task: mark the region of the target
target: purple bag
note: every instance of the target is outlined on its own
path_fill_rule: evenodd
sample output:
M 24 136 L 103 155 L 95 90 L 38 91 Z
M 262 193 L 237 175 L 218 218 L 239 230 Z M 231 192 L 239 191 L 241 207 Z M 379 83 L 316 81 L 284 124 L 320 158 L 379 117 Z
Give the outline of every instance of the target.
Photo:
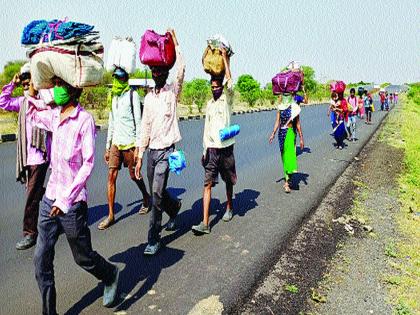
M 284 72 L 279 73 L 272 78 L 272 88 L 273 94 L 277 95 L 279 94 L 296 92 L 300 90 L 302 86 L 303 78 L 303 72 L 294 70 L 289 70 Z

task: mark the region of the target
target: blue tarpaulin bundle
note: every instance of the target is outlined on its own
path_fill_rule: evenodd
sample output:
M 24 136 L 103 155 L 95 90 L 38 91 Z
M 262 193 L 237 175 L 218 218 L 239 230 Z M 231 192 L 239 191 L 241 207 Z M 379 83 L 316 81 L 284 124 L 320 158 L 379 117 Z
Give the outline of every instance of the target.
M 219 133 L 220 133 L 220 137 L 221 141 L 224 141 L 236 136 L 237 135 L 239 134 L 240 130 L 240 126 L 236 124 L 225 128 L 221 129 Z
M 94 26 L 77 22 L 59 20 L 54 20 L 49 21 L 45 20 L 35 20 L 30 23 L 24 28 L 21 39 L 21 43 L 24 45 L 36 45 L 42 42 L 47 42 L 57 40 L 65 40 L 79 36 L 83 36 L 88 34 L 93 31 Z
M 186 161 L 184 153 L 182 150 L 178 150 L 180 151 L 176 151 L 169 155 L 169 167 L 170 171 L 176 173 L 178 176 L 185 167 L 186 169 Z

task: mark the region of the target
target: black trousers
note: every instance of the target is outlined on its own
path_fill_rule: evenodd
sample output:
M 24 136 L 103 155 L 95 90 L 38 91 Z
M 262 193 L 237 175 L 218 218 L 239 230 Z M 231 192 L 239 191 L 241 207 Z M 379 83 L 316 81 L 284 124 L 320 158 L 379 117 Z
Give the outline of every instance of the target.
M 106 284 L 111 283 L 115 266 L 107 261 L 92 249 L 90 231 L 87 222 L 87 204 L 84 202 L 78 202 L 64 215 L 51 218 L 49 215 L 54 201 L 48 199 L 44 196 L 41 202 L 38 224 L 38 237 L 34 257 L 35 271 L 35 275 L 42 297 L 42 314 L 56 315 L 56 294 L 53 263 L 55 252 L 55 244 L 59 236 L 62 232 L 65 234 L 76 263 L 85 270 Z
M 169 164 L 168 160 L 169 156 L 174 150 L 174 146 L 159 150 L 149 150 L 147 164 L 147 173 L 150 189 L 152 196 L 152 209 L 150 218 L 148 238 L 148 243 L 152 245 L 156 244 L 160 239 L 160 235 L 162 220 L 162 212 L 165 211 L 172 219 L 176 214 L 177 200 L 172 198 L 166 190 L 169 173 Z
M 23 228 L 23 232 L 24 236 L 31 235 L 36 238 L 37 234 L 37 228 L 39 209 L 40 202 L 45 191 L 45 189 L 43 186 L 46 175 L 48 168 L 48 163 L 44 163 L 39 165 L 33 165 L 27 166 L 28 172 L 28 178 L 26 202 L 24 211 Z

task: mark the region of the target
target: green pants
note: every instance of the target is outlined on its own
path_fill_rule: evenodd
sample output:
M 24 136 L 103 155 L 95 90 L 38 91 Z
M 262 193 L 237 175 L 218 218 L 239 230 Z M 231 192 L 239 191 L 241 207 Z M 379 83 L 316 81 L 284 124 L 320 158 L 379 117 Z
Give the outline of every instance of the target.
M 297 172 L 298 168 L 297 161 L 297 157 L 296 153 L 295 142 L 296 136 L 294 131 L 293 128 L 288 128 L 284 142 L 284 145 L 282 155 L 281 153 L 282 158 L 284 173 L 286 181 L 290 180 L 290 175 Z

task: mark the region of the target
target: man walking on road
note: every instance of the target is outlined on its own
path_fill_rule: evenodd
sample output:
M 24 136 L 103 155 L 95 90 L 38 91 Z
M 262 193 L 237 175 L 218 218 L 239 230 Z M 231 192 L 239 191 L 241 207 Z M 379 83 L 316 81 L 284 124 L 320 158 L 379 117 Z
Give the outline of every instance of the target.
M 136 166 L 136 177 L 140 179 L 140 174 L 144 153 L 148 147 L 149 149 L 147 164 L 147 174 L 149 182 L 150 191 L 152 195 L 152 207 L 148 237 L 148 244 L 144 252 L 145 255 L 155 255 L 160 248 L 160 236 L 162 216 L 164 210 L 169 216 L 169 220 L 166 227 L 167 230 L 175 230 L 175 219 L 181 207 L 181 202 L 172 198 L 166 190 L 169 173 L 169 164 L 168 159 L 170 154 L 174 152 L 175 146 L 181 139 L 176 112 L 178 100 L 180 95 L 184 78 L 185 68 L 184 63 L 175 34 L 174 30 L 168 30 L 172 35 L 175 45 L 178 67 L 176 81 L 170 84 L 166 83 L 169 73 L 168 68 L 154 67 L 151 68 L 153 79 L 155 83 L 155 88 L 146 95 L 144 102 L 144 109 L 140 131 L 140 140 L 138 144 L 138 158 Z
M 33 122 L 30 117 L 29 112 L 28 97 L 31 91 L 34 97 L 34 91 L 30 85 L 30 68 L 29 64 L 25 64 L 21 69 L 21 73 L 14 76 L 13 81 L 3 87 L 0 97 L 0 108 L 4 110 L 18 112 L 18 129 L 16 175 L 17 180 L 26 185 L 26 202 L 24 211 L 23 228 L 23 239 L 16 244 L 16 249 L 21 250 L 27 249 L 35 245 L 38 233 L 37 228 L 39 209 L 39 204 L 45 191 L 44 186 L 44 182 L 48 166 L 48 158 L 49 144 L 47 132 L 45 130 L 35 127 Z M 23 86 L 25 96 L 15 98 L 11 97 L 14 90 L 19 84 Z M 43 103 L 40 99 L 36 101 Z
M 32 114 L 37 126 L 52 132 L 51 159 L 51 173 L 45 193 L 41 203 L 38 225 L 39 234 L 34 256 L 35 274 L 42 297 L 42 314 L 56 315 L 56 294 L 54 274 L 54 248 L 60 234 L 64 232 L 71 249 L 75 262 L 85 270 L 104 282 L 103 306 L 111 307 L 116 299 L 119 274 L 119 269 L 114 265 L 110 263 L 92 249 L 91 237 L 88 225 L 87 189 L 86 184 L 94 167 L 95 145 L 95 124 L 92 115 L 82 108 L 78 102 L 82 89 L 75 88 L 56 77 L 54 91 L 54 101 L 58 106 L 53 110 L 39 110 L 32 108 Z
M 203 141 L 203 145 L 204 149 L 202 159 L 202 163 L 205 172 L 204 179 L 203 202 L 203 221 L 198 225 L 192 227 L 193 232 L 200 234 L 210 234 L 209 218 L 211 197 L 211 190 L 218 182 L 218 178 L 219 172 L 226 185 L 227 207 L 222 220 L 226 222 L 230 221 L 233 216 L 233 206 L 232 201 L 233 191 L 233 187 L 236 183 L 237 179 L 234 154 L 233 150 L 234 148 L 235 139 L 231 138 L 224 141 L 220 140 L 220 130 L 229 127 L 234 94 L 230 68 L 229 58 L 225 49 L 221 49 L 226 71 L 226 82 L 223 86 L 223 77 L 218 78 L 212 77 L 211 82 L 211 86 L 213 98 L 207 102 Z M 226 93 L 223 92 L 226 85 Z
M 116 191 L 116 182 L 119 171 L 123 163 L 128 168 L 130 177 L 135 183 L 143 195 L 143 204 L 138 214 L 146 214 L 149 210 L 149 201 L 150 197 L 147 191 L 143 178 L 137 179 L 135 175 L 135 155 L 137 155 L 135 147 L 140 138 L 140 125 L 141 117 L 140 98 L 137 92 L 133 91 L 128 84 L 128 73 L 120 68 L 116 68 L 113 75 L 113 81 L 111 95 L 111 110 L 109 114 L 109 122 L 106 146 L 106 150 L 104 158 L 109 167 L 108 178 L 108 197 L 109 213 L 107 218 L 98 225 L 98 229 L 102 230 L 106 229 L 115 223 L 114 211 L 114 207 Z

